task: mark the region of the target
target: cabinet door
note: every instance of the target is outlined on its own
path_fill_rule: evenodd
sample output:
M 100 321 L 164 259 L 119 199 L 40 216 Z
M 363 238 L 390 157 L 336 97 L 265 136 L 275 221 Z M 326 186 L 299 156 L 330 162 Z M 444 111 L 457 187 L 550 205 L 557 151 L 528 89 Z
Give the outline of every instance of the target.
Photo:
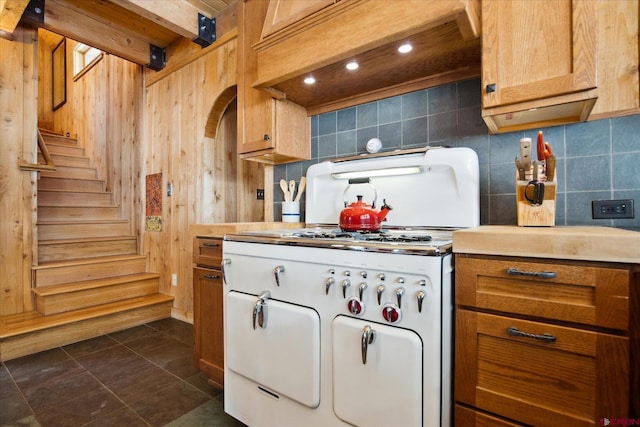
M 589 0 L 516 0 L 512 1 L 492 0 L 482 0 L 482 7 L 482 107 L 487 108 L 552 97 L 596 88 L 596 34 L 594 2 Z
M 456 352 L 455 397 L 457 401 L 500 416 L 529 425 L 544 426 L 594 426 L 603 418 L 627 418 L 629 414 L 629 338 L 573 328 L 459 309 L 456 312 Z
M 255 89 L 252 87 L 257 78 L 258 72 L 257 54 L 252 46 L 259 40 L 261 28 L 270 2 L 259 0 L 246 0 L 239 3 L 238 84 L 238 152 L 242 158 L 275 164 L 310 159 L 310 121 L 304 108 L 287 100 L 274 98 L 271 93 Z
M 423 390 L 422 342 L 419 336 L 412 331 L 338 315 L 333 324 L 333 389 L 334 411 L 339 418 L 350 424 L 360 426 L 422 426 L 422 416 L 423 394 L 428 392 L 430 401 L 439 403 L 440 394 L 438 386 L 434 393 L 426 384 Z M 373 341 L 363 350 L 363 332 L 367 326 L 375 332 Z M 440 419 L 439 405 L 435 404 L 435 413 L 430 407 L 424 425 Z M 366 365 L 363 361 L 363 353 L 366 353 Z
M 194 268 L 193 274 L 194 286 L 194 310 L 195 354 L 197 367 L 208 374 L 211 380 L 220 386 L 224 385 L 224 346 L 223 323 L 223 295 L 222 276 L 221 271 L 201 268 Z
M 259 41 L 262 27 L 269 3 L 270 2 L 257 0 L 247 0 L 239 2 L 238 19 L 239 34 L 238 39 L 238 111 L 238 154 L 247 153 L 272 148 L 274 139 L 273 128 L 275 101 L 268 93 L 251 88 L 257 76 L 257 55 L 251 45 Z

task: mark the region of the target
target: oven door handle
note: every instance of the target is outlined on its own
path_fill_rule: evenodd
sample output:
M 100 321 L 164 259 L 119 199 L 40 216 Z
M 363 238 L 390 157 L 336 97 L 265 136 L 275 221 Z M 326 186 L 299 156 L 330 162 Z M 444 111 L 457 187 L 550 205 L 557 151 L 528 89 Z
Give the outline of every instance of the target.
M 363 364 L 366 364 L 367 360 L 368 346 L 374 342 L 376 333 L 368 324 L 363 329 L 361 340 L 361 346 L 362 360 Z
M 267 319 L 267 307 L 266 302 L 271 296 L 270 291 L 263 291 L 258 297 L 258 299 L 254 305 L 252 319 L 253 329 L 256 330 L 256 324 L 261 328 L 265 328 Z

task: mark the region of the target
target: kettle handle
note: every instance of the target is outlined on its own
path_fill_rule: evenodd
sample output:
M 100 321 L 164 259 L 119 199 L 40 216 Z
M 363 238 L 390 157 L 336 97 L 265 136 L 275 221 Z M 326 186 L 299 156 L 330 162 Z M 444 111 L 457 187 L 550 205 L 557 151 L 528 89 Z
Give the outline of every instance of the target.
M 350 179 L 348 184 L 344 191 L 343 196 L 344 205 L 345 209 L 348 205 L 348 202 L 346 197 L 349 189 L 353 184 L 369 184 L 374 192 L 374 199 L 371 205 L 371 208 L 374 209 L 378 198 L 377 190 L 370 182 L 370 178 L 360 178 L 356 179 Z

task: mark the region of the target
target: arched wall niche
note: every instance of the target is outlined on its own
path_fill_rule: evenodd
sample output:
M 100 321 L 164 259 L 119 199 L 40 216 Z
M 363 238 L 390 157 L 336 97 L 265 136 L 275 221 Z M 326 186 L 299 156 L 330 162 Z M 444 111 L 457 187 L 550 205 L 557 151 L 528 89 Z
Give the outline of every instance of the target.
M 235 85 L 224 89 L 215 101 L 209 114 L 205 128 L 205 136 L 209 138 L 215 138 L 218 131 L 218 126 L 222 119 L 225 112 L 229 106 L 229 104 L 237 98 L 237 86 Z
M 255 194 L 257 188 L 264 188 L 264 165 L 254 162 L 241 160 L 238 155 L 237 148 L 237 86 L 232 86 L 222 91 L 213 104 L 205 126 L 203 152 L 202 214 L 202 223 L 219 223 L 264 221 L 264 201 L 257 201 Z

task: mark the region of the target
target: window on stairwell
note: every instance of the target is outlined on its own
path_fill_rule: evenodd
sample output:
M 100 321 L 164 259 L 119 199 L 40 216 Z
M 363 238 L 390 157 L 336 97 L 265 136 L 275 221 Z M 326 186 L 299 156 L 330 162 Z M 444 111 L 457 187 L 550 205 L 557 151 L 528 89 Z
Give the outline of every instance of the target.
M 74 80 L 76 80 L 83 75 L 103 57 L 103 53 L 101 50 L 79 43 L 74 49 L 73 56 Z

